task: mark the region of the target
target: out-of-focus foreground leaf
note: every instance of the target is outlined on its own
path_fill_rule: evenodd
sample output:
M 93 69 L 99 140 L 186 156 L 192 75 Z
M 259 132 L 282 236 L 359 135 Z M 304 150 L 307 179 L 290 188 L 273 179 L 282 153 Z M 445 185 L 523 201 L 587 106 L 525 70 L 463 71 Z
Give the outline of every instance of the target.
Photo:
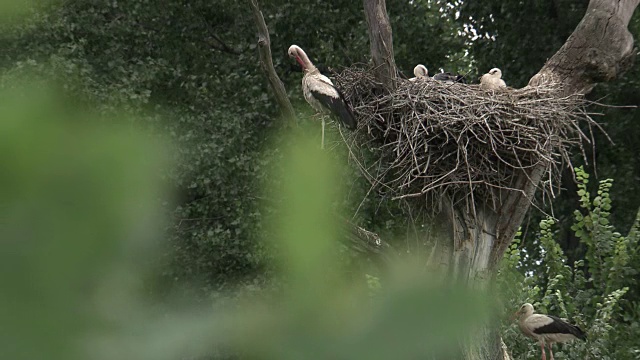
M 336 216 L 331 213 L 332 203 L 338 199 L 343 187 L 337 179 L 333 157 L 318 149 L 317 139 L 305 138 L 298 132 L 290 139 L 291 148 L 285 153 L 281 189 L 268 191 L 273 196 L 282 199 L 280 216 L 274 239 L 282 255 L 283 278 L 287 280 L 286 291 L 268 302 L 250 304 L 238 313 L 234 344 L 235 350 L 251 358 L 264 359 L 355 359 L 423 358 L 430 355 L 451 357 L 458 353 L 460 344 L 487 320 L 487 302 L 481 296 L 465 289 L 439 283 L 424 271 L 424 259 L 400 259 L 381 281 L 381 287 L 372 295 L 365 278 L 356 277 L 341 266 L 337 252 L 339 248 Z
M 270 240 L 279 255 L 281 291 L 268 296 L 203 308 L 175 306 L 150 306 L 141 295 L 145 267 L 136 265 L 150 262 L 160 226 L 156 200 L 162 189 L 157 180 L 164 150 L 142 133 L 122 124 L 122 119 L 103 120 L 73 106 L 69 101 L 39 87 L 17 87 L 0 95 L 0 210 L 1 266 L 0 323 L 0 359 L 134 359 L 173 360 L 230 353 L 257 359 L 362 359 L 419 358 L 428 355 L 455 356 L 463 340 L 486 321 L 486 305 L 482 298 L 466 290 L 437 283 L 424 272 L 424 260 L 404 259 L 390 267 L 395 270 L 380 279 L 381 286 L 372 293 L 364 277 L 347 271 L 339 259 L 339 228 L 332 210 L 343 189 L 333 163 L 335 158 L 318 149 L 317 138 L 295 133 L 285 149 L 279 187 L 265 191 L 280 204 Z
M 0 0 L 0 22 L 6 22 L 11 23 L 21 19 L 21 17 L 31 12 L 38 7 L 45 6 L 54 1 L 42 0 Z
M 5 89 L 0 95 L 0 240 L 0 324 L 0 359 L 87 359 L 77 351 L 80 341 L 102 326 L 95 308 L 104 300 L 95 298 L 96 293 L 109 276 L 119 276 L 116 293 L 109 293 L 109 302 L 120 297 L 129 275 L 117 271 L 129 255 L 139 254 L 158 233 L 158 214 L 154 202 L 159 192 L 158 169 L 162 162 L 161 149 L 141 133 L 128 127 L 110 125 L 90 113 L 77 110 L 68 102 L 39 86 Z

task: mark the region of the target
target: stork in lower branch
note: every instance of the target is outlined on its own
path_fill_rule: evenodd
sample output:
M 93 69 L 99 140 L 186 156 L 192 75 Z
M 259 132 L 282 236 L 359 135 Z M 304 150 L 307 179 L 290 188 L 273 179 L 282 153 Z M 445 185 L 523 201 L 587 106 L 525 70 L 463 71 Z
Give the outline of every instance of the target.
M 330 114 L 339 119 L 341 123 L 352 130 L 358 127 L 354 116 L 340 91 L 337 89 L 329 78 L 321 74 L 309 59 L 305 52 L 298 45 L 291 45 L 288 51 L 289 56 L 296 59 L 302 68 L 304 73 L 302 81 L 302 88 L 305 99 L 319 114 Z M 324 131 L 325 121 L 323 116 L 322 121 L 322 147 L 324 147 Z
M 534 313 L 534 308 L 530 303 L 526 303 L 514 314 L 519 317 L 519 326 L 522 332 L 527 336 L 535 339 L 539 342 L 542 352 L 542 360 L 546 360 L 545 348 L 545 344 L 548 344 L 551 360 L 554 360 L 552 349 L 553 343 L 560 343 L 578 339 L 586 341 L 586 334 L 580 328 L 554 316 Z

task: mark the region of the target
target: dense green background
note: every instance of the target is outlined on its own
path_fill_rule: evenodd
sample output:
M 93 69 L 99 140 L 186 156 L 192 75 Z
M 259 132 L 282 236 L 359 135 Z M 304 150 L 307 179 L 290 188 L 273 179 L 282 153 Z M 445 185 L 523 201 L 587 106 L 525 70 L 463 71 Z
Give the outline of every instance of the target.
M 0 34 L 0 65 L 3 89 L 27 74 L 54 78 L 73 104 L 107 115 L 124 110 L 129 116 L 127 121 L 171 142 L 171 165 L 164 166 L 157 177 L 174 192 L 155 200 L 171 220 L 161 237 L 165 250 L 155 258 L 157 275 L 147 282 L 149 290 L 158 294 L 178 293 L 202 301 L 238 286 L 256 288 L 270 286 L 272 249 L 262 241 L 279 201 L 262 190 L 274 182 L 273 171 L 281 168 L 286 137 L 280 135 L 279 111 L 258 64 L 255 28 L 248 4 L 242 1 L 127 0 L 106 2 L 73 0 L 41 6 L 32 12 L 12 16 Z M 507 85 L 522 87 L 559 47 L 584 15 L 588 1 L 413 1 L 389 0 L 387 6 L 393 26 L 396 63 L 405 75 L 410 75 L 414 65 L 422 62 L 434 73 L 441 69 L 465 73 L 472 81 L 491 67 L 501 67 Z M 602 270 L 630 280 L 639 270 L 636 238 L 629 236 L 628 259 L 614 269 L 604 265 L 616 252 L 606 251 L 596 256 L 591 250 L 595 245 L 576 234 L 574 214 L 586 192 L 596 195 L 593 185 L 581 193 L 567 170 L 562 181 L 567 190 L 553 201 L 553 213 L 558 220 L 548 241 L 538 231 L 541 212 L 531 212 L 523 237 L 513 251 L 521 254 L 509 266 L 527 280 L 528 288 L 509 297 L 509 302 L 535 301 L 548 292 L 557 273 L 548 270 L 553 260 L 569 267 L 569 274 L 586 268 L 584 287 L 563 286 L 564 301 L 550 295 L 542 300 L 543 309 L 558 313 L 565 300 L 570 306 L 562 315 L 584 314 L 582 321 L 595 324 L 597 305 L 580 299 L 580 295 L 604 306 L 608 295 L 627 286 L 633 290 L 616 297 L 611 321 L 620 330 L 611 336 L 611 341 L 591 347 L 614 359 L 639 359 L 636 340 L 639 332 L 640 298 L 636 284 L 611 279 L 613 288 L 598 286 L 594 263 L 603 264 Z M 366 28 L 360 1 L 272 1 L 261 4 L 270 32 L 275 67 L 300 114 L 310 113 L 301 96 L 299 68 L 286 56 L 286 48 L 294 43 L 304 48 L 322 71 L 368 62 L 369 49 Z M 598 179 L 615 178 L 610 190 L 611 206 L 607 220 L 621 234 L 628 234 L 636 217 L 640 196 L 637 187 L 640 176 L 639 150 L 640 114 L 634 109 L 596 108 L 606 115 L 599 118 L 613 141 L 596 132 L 596 154 Z M 381 235 L 399 251 L 416 251 L 413 225 L 396 205 L 372 196 L 364 199 L 368 188 L 351 167 L 343 166 L 336 181 L 345 184 L 348 191 L 331 205 L 350 215 L 359 207 L 356 223 Z M 640 66 L 636 66 L 613 83 L 598 85 L 589 98 L 613 105 L 640 105 Z M 640 15 L 636 13 L 629 26 L 636 39 L 640 38 Z M 317 135 L 318 126 L 301 117 L 303 130 Z M 618 238 L 600 234 L 595 237 L 611 248 Z M 551 243 L 568 258 L 549 259 Z M 335 160 L 345 159 L 344 149 L 336 141 Z M 585 172 L 597 174 L 590 159 Z M 518 345 L 513 354 L 524 354 L 526 347 Z M 585 162 L 577 155 L 575 165 Z M 110 121 L 97 116 L 96 122 Z

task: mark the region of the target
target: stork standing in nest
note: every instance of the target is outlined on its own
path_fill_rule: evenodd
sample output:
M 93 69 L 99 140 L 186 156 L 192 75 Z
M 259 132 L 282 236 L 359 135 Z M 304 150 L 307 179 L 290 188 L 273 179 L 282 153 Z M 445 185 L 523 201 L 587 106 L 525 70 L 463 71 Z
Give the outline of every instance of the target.
M 325 114 L 330 114 L 337 118 L 343 124 L 348 128 L 352 130 L 357 127 L 357 122 L 343 96 L 328 77 L 322 75 L 309 59 L 305 52 L 298 45 L 291 45 L 288 51 L 289 56 L 295 59 L 300 65 L 304 73 L 302 81 L 302 88 L 305 99 L 320 115 Z M 322 116 L 322 148 L 324 148 L 324 135 L 325 121 L 324 116 Z
M 546 360 L 545 348 L 545 344 L 548 344 L 551 360 L 554 360 L 552 349 L 553 343 L 560 343 L 578 339 L 586 341 L 586 334 L 580 328 L 554 316 L 534 313 L 534 308 L 530 303 L 526 303 L 514 314 L 519 317 L 519 327 L 526 336 L 536 339 L 540 344 L 542 352 L 542 360 Z

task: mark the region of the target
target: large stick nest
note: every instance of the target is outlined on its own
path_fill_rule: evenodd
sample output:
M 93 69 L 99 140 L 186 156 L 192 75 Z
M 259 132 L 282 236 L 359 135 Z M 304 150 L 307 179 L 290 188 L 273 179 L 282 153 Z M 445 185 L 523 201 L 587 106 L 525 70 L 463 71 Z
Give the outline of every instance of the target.
M 449 84 L 428 78 L 411 81 L 400 79 L 397 90 L 390 92 L 375 80 L 372 71 L 354 67 L 335 75 L 334 79 L 353 109 L 359 123 L 358 130 L 346 140 L 352 156 L 364 174 L 379 191 L 396 199 L 416 197 L 440 199 L 444 196 L 453 199 L 472 199 L 474 203 L 481 200 L 497 209 L 506 191 L 522 191 L 516 181 L 536 167 L 544 166 L 543 187 L 552 194 L 559 178 L 558 171 L 562 164 L 570 164 L 569 148 L 577 144 L 582 149 L 582 140 L 591 141 L 592 136 L 586 136 L 581 129 L 581 123 L 586 121 L 590 133 L 591 125 L 596 124 L 585 110 L 586 100 L 580 96 L 559 96 L 558 86 L 552 86 L 494 91 L 481 89 L 479 85 Z

